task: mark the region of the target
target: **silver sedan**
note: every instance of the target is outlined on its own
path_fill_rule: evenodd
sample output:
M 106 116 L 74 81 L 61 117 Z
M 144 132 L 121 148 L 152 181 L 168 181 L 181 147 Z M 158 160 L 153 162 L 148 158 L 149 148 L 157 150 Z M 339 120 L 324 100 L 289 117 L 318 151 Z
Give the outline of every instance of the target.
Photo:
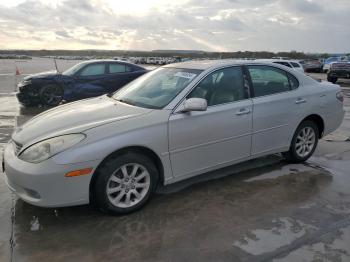
M 326 82 L 320 83 L 299 72 L 276 64 L 246 61 L 221 61 L 189 62 L 164 66 L 137 79 L 114 94 L 67 104 L 45 112 L 34 118 L 15 131 L 10 142 L 5 149 L 3 165 L 8 186 L 23 200 L 34 205 L 52 207 L 79 205 L 93 202 L 102 210 L 117 214 L 124 214 L 137 210 L 146 203 L 159 184 L 166 185 L 230 165 L 269 154 L 280 153 L 290 162 L 304 162 L 312 155 L 320 138 L 338 128 L 344 118 L 343 97 L 339 86 Z

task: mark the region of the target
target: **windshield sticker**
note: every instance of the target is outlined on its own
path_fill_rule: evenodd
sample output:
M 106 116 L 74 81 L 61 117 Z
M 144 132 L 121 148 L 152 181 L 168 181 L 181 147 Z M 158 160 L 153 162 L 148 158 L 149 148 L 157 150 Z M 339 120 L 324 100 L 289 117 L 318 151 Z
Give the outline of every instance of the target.
M 186 72 L 178 72 L 173 76 L 189 79 L 193 79 L 196 75 L 197 74 Z

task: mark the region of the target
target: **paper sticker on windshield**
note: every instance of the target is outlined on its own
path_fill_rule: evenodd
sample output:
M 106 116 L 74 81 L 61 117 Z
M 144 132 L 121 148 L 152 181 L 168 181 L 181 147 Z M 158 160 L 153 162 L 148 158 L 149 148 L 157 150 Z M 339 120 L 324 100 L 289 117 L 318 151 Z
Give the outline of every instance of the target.
M 196 75 L 197 74 L 186 72 L 178 72 L 173 76 L 189 79 L 193 79 Z

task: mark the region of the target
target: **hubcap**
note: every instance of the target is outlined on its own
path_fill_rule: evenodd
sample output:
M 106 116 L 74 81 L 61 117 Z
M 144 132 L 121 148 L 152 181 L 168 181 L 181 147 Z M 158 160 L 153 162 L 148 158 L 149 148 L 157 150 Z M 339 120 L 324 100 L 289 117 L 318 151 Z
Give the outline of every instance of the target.
M 306 127 L 302 129 L 301 129 L 297 137 L 295 147 L 296 152 L 299 156 L 300 157 L 305 157 L 311 153 L 315 145 L 316 138 L 315 131 L 310 127 Z
M 150 175 L 146 168 L 139 164 L 134 163 L 130 163 L 122 166 L 115 171 L 110 177 L 107 183 L 106 191 L 109 201 L 115 206 L 121 208 L 126 208 L 131 207 L 139 203 L 146 195 L 150 188 Z

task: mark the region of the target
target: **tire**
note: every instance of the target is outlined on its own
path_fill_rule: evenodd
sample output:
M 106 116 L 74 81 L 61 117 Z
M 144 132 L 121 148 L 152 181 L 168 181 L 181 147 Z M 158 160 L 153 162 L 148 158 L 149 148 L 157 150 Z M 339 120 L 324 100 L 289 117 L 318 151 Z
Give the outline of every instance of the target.
M 60 104 L 63 98 L 63 92 L 64 94 L 63 88 L 58 85 L 54 84 L 50 84 L 45 86 L 40 90 L 40 100 L 42 104 L 49 106 L 56 106 Z
M 148 201 L 155 190 L 159 179 L 159 173 L 154 163 L 147 157 L 138 153 L 128 152 L 124 154 L 109 158 L 100 166 L 96 172 L 96 178 L 92 187 L 93 193 L 92 195 L 93 201 L 101 211 L 118 215 L 124 215 L 135 211 L 143 207 Z M 136 168 L 136 174 L 132 175 Z
M 301 123 L 298 127 L 293 137 L 289 151 L 282 154 L 287 161 L 293 163 L 299 163 L 304 162 L 311 157 L 315 150 L 317 146 L 319 137 L 319 130 L 316 124 L 313 121 L 307 120 Z M 309 136 L 306 132 L 307 132 L 310 131 Z M 305 140 L 300 139 L 304 138 Z
M 327 76 L 327 81 L 332 82 L 334 84 L 337 82 L 338 78 L 337 77 L 333 77 Z

